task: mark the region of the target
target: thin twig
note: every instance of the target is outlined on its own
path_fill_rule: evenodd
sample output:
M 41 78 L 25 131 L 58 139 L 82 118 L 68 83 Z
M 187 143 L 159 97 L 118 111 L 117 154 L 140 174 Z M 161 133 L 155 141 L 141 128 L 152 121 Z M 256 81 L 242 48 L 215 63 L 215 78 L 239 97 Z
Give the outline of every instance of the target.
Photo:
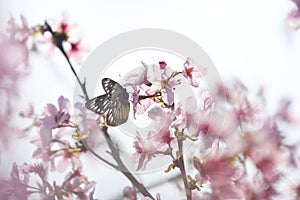
M 120 157 L 119 150 L 119 149 L 114 146 L 107 131 L 107 127 L 104 127 L 100 129 L 103 131 L 104 135 L 105 138 L 111 151 L 111 154 L 114 160 L 116 161 L 117 165 L 111 163 L 100 156 L 93 151 L 89 146 L 86 141 L 87 140 L 82 140 L 82 142 L 85 146 L 88 151 L 89 151 L 96 157 L 105 163 L 124 174 L 138 190 L 144 197 L 148 197 L 152 199 L 152 200 L 156 200 L 155 199 L 149 192 L 142 183 L 139 182 L 127 168 L 123 162 Z M 62 42 L 63 40 L 59 37 L 58 41 L 54 41 L 56 45 L 57 48 L 59 49 L 66 59 L 76 79 L 80 86 L 85 97 L 85 100 L 88 101 L 89 99 L 85 86 L 86 84 L 85 80 L 82 84 L 70 60 L 63 47 Z M 46 30 L 50 32 L 55 40 L 56 33 L 51 29 L 47 22 L 45 22 Z
M 177 134 L 176 134 L 178 146 L 178 159 L 177 163 L 181 173 L 181 177 L 184 183 L 185 191 L 187 200 L 191 200 L 192 198 L 192 193 L 189 187 L 188 180 L 187 181 L 187 176 L 185 167 L 183 153 L 183 131 L 179 132 L 179 130 Z
M 88 151 L 94 155 L 94 156 L 108 165 L 112 167 L 117 170 L 118 170 L 118 166 L 110 162 L 103 158 L 91 149 L 86 140 L 87 139 L 82 139 L 82 141 L 81 139 L 82 143 Z
M 86 83 L 85 81 L 82 83 L 77 74 L 68 56 L 63 47 L 63 37 L 58 36 L 52 29 L 50 25 L 45 20 L 45 29 L 50 32 L 54 40 L 54 42 L 57 48 L 59 49 L 66 59 L 69 65 L 71 70 L 76 78 L 76 79 L 80 86 L 85 97 L 85 100 L 89 100 L 88 93 L 87 95 L 86 86 L 85 88 Z M 67 37 L 66 35 L 65 37 Z
M 62 53 L 66 59 L 69 64 L 70 67 L 77 80 L 77 81 L 79 84 L 81 88 L 83 93 L 84 93 L 85 99 L 85 100 L 89 100 L 89 98 L 86 90 L 85 83 L 86 85 L 85 81 L 82 83 L 79 78 L 70 61 L 66 53 L 63 48 L 59 48 Z

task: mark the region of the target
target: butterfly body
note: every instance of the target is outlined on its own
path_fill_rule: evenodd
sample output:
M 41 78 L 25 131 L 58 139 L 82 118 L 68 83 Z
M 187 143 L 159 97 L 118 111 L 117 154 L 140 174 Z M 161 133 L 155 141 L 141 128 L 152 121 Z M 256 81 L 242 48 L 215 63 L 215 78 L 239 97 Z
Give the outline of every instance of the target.
M 109 78 L 105 78 L 103 79 L 102 80 L 102 85 L 106 94 L 104 94 L 87 101 L 86 103 L 86 107 L 90 110 L 96 113 L 101 114 L 106 114 L 106 121 L 107 125 L 112 126 L 117 126 L 122 124 L 126 122 L 127 121 L 130 109 L 129 96 L 125 88 L 124 88 L 118 83 Z

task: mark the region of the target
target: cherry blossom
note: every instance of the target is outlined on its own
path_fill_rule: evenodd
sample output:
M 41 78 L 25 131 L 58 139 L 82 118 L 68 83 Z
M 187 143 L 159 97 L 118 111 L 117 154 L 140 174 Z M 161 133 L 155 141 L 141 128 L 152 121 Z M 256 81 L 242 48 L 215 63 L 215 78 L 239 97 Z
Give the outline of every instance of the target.
M 58 108 L 52 104 L 47 104 L 45 107 L 44 115 L 41 119 L 42 124 L 41 125 L 46 128 L 53 129 L 65 124 L 68 124 L 70 118 L 70 114 L 68 113 L 70 108 L 70 104 L 68 99 L 67 99 L 62 96 L 61 95 L 58 99 L 57 104 L 58 102 Z
M 54 167 L 58 172 L 62 172 L 66 171 L 69 166 L 71 166 L 73 170 L 77 170 L 82 168 L 82 164 L 81 161 L 78 156 L 80 156 L 71 150 L 77 151 L 81 149 L 76 150 L 76 146 L 75 148 L 72 148 L 66 140 L 65 144 L 61 143 L 64 141 L 61 141 L 59 142 L 60 146 L 58 150 L 52 150 L 53 154 L 52 152 L 51 159 L 54 160 L 55 160 L 55 167 Z
M 80 64 L 82 63 L 83 55 L 90 50 L 85 46 L 82 44 L 81 39 L 78 39 L 74 41 L 70 41 L 70 48 L 66 50 L 67 54 L 69 57 L 74 59 L 76 63 Z
M 2 131 L 0 135 L 0 141 L 6 149 L 9 143 L 8 138 L 12 136 L 21 135 L 22 133 L 15 124 L 12 124 L 11 119 L 15 112 L 15 108 L 14 104 L 18 102 L 19 98 L 19 89 L 20 81 L 24 78 L 29 74 L 28 62 L 29 56 L 29 50 L 26 44 L 29 34 L 27 24 L 25 17 L 21 16 L 21 20 L 23 24 L 22 27 L 16 23 L 13 17 L 10 18 L 8 22 L 8 29 L 7 27 L 8 35 L 0 32 L 0 49 L 3 49 L 0 53 L 0 95 L 1 99 L 0 106 L 0 123 Z
M 203 76 L 206 72 L 206 71 L 205 67 L 202 71 L 203 72 L 199 72 L 197 68 L 193 62 L 192 58 L 187 58 L 187 59 L 184 64 L 184 70 L 182 72 L 183 76 L 188 80 L 189 84 L 195 87 L 197 87 L 199 86 L 195 78 L 199 78 Z
M 160 69 L 165 69 L 167 67 L 167 63 L 164 61 L 160 61 L 159 63 Z
M 175 120 L 177 112 L 176 113 L 177 110 L 167 112 L 162 109 L 162 108 L 159 107 L 155 107 L 148 111 L 148 115 L 150 119 L 154 120 L 155 124 L 154 126 L 156 130 L 156 132 L 153 132 L 157 141 L 161 144 L 169 144 L 175 139 L 173 135 L 172 137 L 171 131 L 173 127 L 172 123 L 173 124 Z
M 170 106 L 173 105 L 174 101 L 174 89 L 178 82 L 176 79 L 171 76 L 166 75 L 166 73 L 163 73 L 162 76 L 161 83 L 163 91 L 163 98 L 165 103 Z
M 16 23 L 15 19 L 12 15 L 8 21 L 7 31 L 9 34 L 11 39 L 12 39 L 21 43 L 26 43 L 27 40 L 31 34 L 31 31 L 28 25 L 27 19 L 22 15 L 20 17 L 22 25 L 22 26 Z
M 156 156 L 166 156 L 170 163 L 165 173 L 176 170 L 180 173 L 180 182 L 172 180 L 189 199 L 284 199 L 290 194 L 290 198 L 299 198 L 300 182 L 296 179 L 291 183 L 289 176 L 298 177 L 299 151 L 299 141 L 288 141 L 286 126 L 299 125 L 299 120 L 292 116 L 292 98 L 283 98 L 279 103 L 278 109 L 272 114 L 267 110 L 263 87 L 253 94 L 241 81 L 236 80 L 224 86 L 225 90 L 209 91 L 199 84 L 198 79 L 206 74 L 205 67 L 199 70 L 191 58 L 187 58 L 180 70 L 176 71 L 164 61 L 153 61 L 157 64 L 146 65 L 142 62 L 142 67 L 127 76 L 124 86 L 129 87 L 134 118 L 138 115 L 147 114 L 154 126 L 145 137 L 138 131 L 133 144 L 134 153 L 132 157 L 137 164 L 136 170 L 143 171 Z M 57 105 L 50 103 L 45 106 L 42 116 L 36 114 L 33 104 L 19 113 L 19 117 L 32 119 L 33 123 L 30 129 L 31 142 L 36 148 L 32 154 L 35 164 L 25 163 L 21 165 L 13 164 L 10 179 L 0 179 L 0 199 L 7 199 L 93 199 L 96 181 L 90 181 L 81 171 L 86 163 L 81 160 L 83 154 L 95 147 L 96 141 L 93 135 L 102 134 L 109 144 L 106 152 L 116 161 L 111 163 L 99 154 L 98 158 L 118 171 L 125 166 L 122 155 L 119 151 L 117 141 L 115 146 L 108 142 L 115 141 L 113 131 L 101 123 L 104 117 L 87 111 L 82 103 L 75 103 L 76 113 L 74 117 L 70 115 L 71 106 L 69 100 L 62 96 L 57 99 Z M 85 48 L 79 39 L 72 38 L 73 25 L 69 23 L 68 17 L 65 13 L 61 22 L 54 23 L 48 19 L 45 24 L 30 28 L 25 17 L 21 15 L 21 25 L 11 16 L 8 22 L 7 34 L 0 34 L 0 47 L 6 51 L 0 52 L 0 110 L 1 142 L 6 146 L 11 133 L 20 132 L 18 124 L 12 123 L 12 117 L 15 113 L 14 106 L 19 93 L 18 89 L 19 81 L 29 73 L 29 54 L 31 50 L 30 42 L 32 35 L 40 32 L 46 41 L 62 52 L 72 68 L 72 57 L 80 63 Z M 132 186 L 126 186 L 123 191 L 124 197 L 131 200 L 142 199 L 161 199 L 161 194 L 152 197 L 146 185 L 137 180 L 134 173 L 127 171 L 124 175 L 131 181 Z M 175 97 L 176 90 L 181 83 L 183 76 L 196 92 L 196 98 L 190 97 L 183 102 Z M 298 29 L 300 23 L 299 0 L 292 0 L 296 7 L 288 16 L 288 23 L 293 29 Z M 66 176 L 60 181 L 48 181 L 54 171 Z M 188 149 L 188 142 L 194 145 L 195 149 Z M 226 101 L 219 102 L 219 97 L 226 97 Z M 188 166 L 189 162 L 194 163 L 194 169 Z M 83 145 L 85 140 L 89 142 L 88 146 Z M 82 90 L 86 89 L 83 83 Z M 86 92 L 84 97 L 88 99 Z
M 298 0 L 292 0 L 292 2 L 296 5 L 296 9 L 295 7 L 292 11 L 291 10 L 287 17 L 287 23 L 290 28 L 294 29 L 298 29 L 300 26 L 300 1 Z
M 134 187 L 126 186 L 123 190 L 123 194 L 125 198 L 126 196 L 126 199 L 131 200 L 137 200 L 137 193 L 138 193 L 137 189 L 133 186 Z
M 132 73 L 128 75 L 127 76 L 125 85 L 124 83 L 125 88 L 126 86 L 130 86 L 134 88 L 136 88 L 143 85 L 144 84 L 148 86 L 151 86 L 151 82 L 148 79 L 148 66 L 143 63 L 141 64 L 143 64 L 139 71 L 136 73 Z
M 27 118 L 31 117 L 34 113 L 34 108 L 32 104 L 29 104 L 27 108 L 24 110 L 19 112 L 19 116 L 24 117 L 22 118 Z
M 77 102 L 74 106 L 78 113 L 73 117 L 76 118 L 76 122 L 80 131 L 80 134 L 84 137 L 88 137 L 89 146 L 92 148 L 94 148 L 98 141 L 94 138 L 101 132 L 99 129 L 98 123 L 101 121 L 101 116 L 97 114 L 91 112 L 86 108 L 84 104 Z
M 16 163 L 14 163 L 13 166 L 11 173 L 11 179 L 9 180 L 0 180 L 0 195 L 1 199 L 15 199 L 26 200 L 30 194 L 29 190 L 28 192 L 27 189 L 28 179 L 22 179 L 18 169 L 18 167 Z
M 61 185 L 58 185 L 55 181 L 51 183 L 47 180 L 47 176 L 46 169 L 43 165 L 37 164 L 32 165 L 25 163 L 19 166 L 14 162 L 10 180 L 0 180 L 0 195 L 1 199 L 28 199 L 35 198 L 37 193 L 40 198 L 45 199 L 74 199 L 74 198 L 90 200 L 94 199 L 93 196 L 95 183 L 94 181 L 90 181 L 78 170 L 71 172 L 66 175 L 65 179 Z M 38 176 L 35 183 L 28 181 L 36 175 Z M 37 184 L 35 185 L 29 185 L 31 184 Z
M 222 198 L 240 198 L 242 194 L 240 192 L 234 185 L 236 171 L 235 167 L 231 164 L 226 155 L 222 155 L 219 151 L 217 147 L 215 147 L 213 152 L 206 158 L 204 162 L 200 162 L 199 158 L 194 158 L 194 163 L 195 167 L 198 171 L 196 178 L 199 184 L 201 185 L 206 182 L 209 181 L 211 185 L 212 189 L 212 197 L 217 199 Z
M 156 156 L 157 153 L 160 153 L 158 148 L 157 143 L 153 134 L 149 133 L 148 134 L 147 138 L 143 139 L 137 131 L 136 141 L 134 141 L 133 147 L 135 148 L 136 152 L 133 156 L 134 159 L 139 161 L 138 162 L 137 170 L 144 169 L 145 169 L 146 165 L 152 158 Z
M 151 105 L 157 100 L 155 100 L 155 96 L 158 92 L 159 93 L 161 87 L 157 85 L 154 84 L 150 86 L 144 85 L 141 87 L 140 88 L 134 87 L 134 91 L 132 92 L 132 96 L 133 112 L 134 118 L 136 118 L 136 114 L 140 115 L 144 114 Z
M 87 200 L 94 199 L 91 197 L 93 197 L 95 182 L 93 181 L 88 181 L 87 177 L 83 176 L 79 170 L 77 170 L 72 173 L 69 173 L 66 177 L 63 184 L 64 185 L 64 189 L 69 193 L 69 196 L 76 194 L 76 196 L 80 199 Z
M 76 63 L 81 64 L 82 62 L 82 58 L 85 52 L 89 50 L 86 46 L 82 44 L 81 39 L 78 35 L 74 34 L 75 31 L 73 30 L 77 25 L 69 23 L 69 14 L 65 11 L 61 21 L 59 22 L 53 19 L 48 19 L 44 25 L 38 25 L 35 27 L 36 33 L 40 33 L 43 37 L 39 37 L 38 42 L 45 44 L 49 44 L 49 48 L 45 55 L 46 55 L 46 58 L 50 58 L 54 52 L 56 48 L 60 49 L 63 53 L 63 54 L 69 58 L 74 58 Z M 46 32 L 50 32 L 50 37 L 46 37 Z

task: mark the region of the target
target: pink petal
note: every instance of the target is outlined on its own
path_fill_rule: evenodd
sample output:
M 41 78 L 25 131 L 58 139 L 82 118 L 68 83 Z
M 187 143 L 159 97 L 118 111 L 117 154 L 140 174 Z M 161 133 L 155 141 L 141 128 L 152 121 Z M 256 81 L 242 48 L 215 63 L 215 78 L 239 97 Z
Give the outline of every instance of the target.
M 48 116 L 54 117 L 57 113 L 57 108 L 52 104 L 47 104 L 44 109 L 45 110 L 45 114 Z
M 57 103 L 58 101 L 59 110 L 62 111 L 68 111 L 70 107 L 70 103 L 68 99 L 67 99 L 62 96 L 59 97 Z

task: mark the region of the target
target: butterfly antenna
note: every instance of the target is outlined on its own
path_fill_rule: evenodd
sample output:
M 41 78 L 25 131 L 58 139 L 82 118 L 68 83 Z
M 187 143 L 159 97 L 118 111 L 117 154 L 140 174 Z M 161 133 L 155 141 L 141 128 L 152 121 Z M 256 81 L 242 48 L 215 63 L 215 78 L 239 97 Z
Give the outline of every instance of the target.
M 146 63 L 145 63 L 142 61 L 141 60 L 142 65 L 146 67 L 147 67 Z

